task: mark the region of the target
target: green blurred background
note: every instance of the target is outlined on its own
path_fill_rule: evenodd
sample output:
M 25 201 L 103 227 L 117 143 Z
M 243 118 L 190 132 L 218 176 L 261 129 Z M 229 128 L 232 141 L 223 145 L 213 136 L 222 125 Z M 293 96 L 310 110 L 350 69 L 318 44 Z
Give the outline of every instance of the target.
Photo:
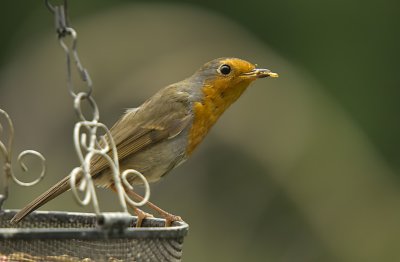
M 78 33 L 80 58 L 91 74 L 103 122 L 111 126 L 125 108 L 137 106 L 161 87 L 187 77 L 206 61 L 223 56 L 238 56 L 280 73 L 281 78 L 258 81 L 246 93 L 222 118 L 191 160 L 160 182 L 152 186 L 152 200 L 171 212 L 181 215 L 190 225 L 190 233 L 185 242 L 184 257 L 186 261 L 400 261 L 400 221 L 399 146 L 400 80 L 398 72 L 400 37 L 400 2 L 392 0 L 366 1 L 265 1 L 260 0 L 236 1 L 123 1 L 87 0 L 69 2 L 70 20 Z M 54 34 L 53 18 L 41 1 L 6 1 L 0 9 L 0 108 L 5 109 L 13 119 L 17 132 L 15 152 L 30 148 L 40 150 L 48 158 L 49 172 L 44 182 L 28 190 L 13 186 L 7 208 L 20 208 L 40 192 L 68 173 L 77 163 L 72 144 L 72 129 L 76 120 L 65 84 L 65 59 Z M 43 207 L 47 210 L 92 210 L 77 207 L 69 194 Z M 112 193 L 102 191 L 101 198 L 104 210 L 114 210 L 116 198 Z

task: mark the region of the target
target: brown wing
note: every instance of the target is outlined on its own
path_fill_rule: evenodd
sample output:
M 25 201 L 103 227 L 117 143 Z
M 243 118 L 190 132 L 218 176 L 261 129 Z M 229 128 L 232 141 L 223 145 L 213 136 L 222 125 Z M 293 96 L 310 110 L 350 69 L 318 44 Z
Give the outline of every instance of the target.
M 172 110 L 160 115 L 156 118 L 150 118 L 147 120 L 138 109 L 134 112 L 128 112 L 114 125 L 110 131 L 116 145 L 119 161 L 130 155 L 134 154 L 147 147 L 151 146 L 167 139 L 172 138 L 180 133 L 189 123 L 191 119 L 186 111 Z M 97 155 L 92 159 L 91 172 L 94 175 L 108 168 L 110 164 L 102 157 Z M 109 151 L 109 154 L 112 158 L 112 152 Z
M 156 94 L 138 109 L 134 110 L 129 110 L 110 130 L 115 142 L 117 148 L 119 161 L 120 160 L 145 148 L 151 146 L 164 140 L 172 138 L 180 133 L 190 124 L 191 118 L 188 105 L 188 94 L 184 92 L 175 92 L 179 86 L 171 85 Z M 11 221 L 13 223 L 17 223 L 27 215 L 36 209 L 69 189 L 70 185 L 68 176 L 59 182 L 37 198 L 17 213 Z M 91 167 L 92 175 L 95 175 L 108 167 L 108 164 L 103 157 L 97 155 L 92 158 Z

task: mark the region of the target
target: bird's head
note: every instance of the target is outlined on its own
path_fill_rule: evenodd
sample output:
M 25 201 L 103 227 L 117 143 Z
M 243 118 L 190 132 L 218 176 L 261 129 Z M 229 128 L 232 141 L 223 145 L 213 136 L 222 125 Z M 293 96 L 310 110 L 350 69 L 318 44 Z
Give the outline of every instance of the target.
M 190 86 L 193 104 L 194 120 L 190 134 L 188 150 L 189 155 L 205 136 L 209 130 L 221 115 L 233 102 L 237 100 L 246 89 L 250 83 L 259 78 L 272 77 L 278 77 L 278 74 L 274 73 L 267 69 L 262 69 L 258 68 L 252 63 L 236 58 L 220 58 L 211 61 L 202 66 L 192 77 L 188 79 L 188 84 L 185 86 Z
M 205 64 L 198 70 L 197 74 L 202 75 L 209 82 L 218 82 L 218 84 L 227 86 L 228 87 L 233 87 L 239 84 L 244 82 L 248 84 L 255 80 L 259 78 L 272 77 L 278 77 L 278 74 L 274 73 L 267 69 L 256 68 L 256 65 L 244 60 L 237 58 L 219 58 L 211 61 Z
M 224 110 L 238 98 L 254 80 L 267 77 L 278 77 L 278 74 L 274 73 L 267 69 L 257 68 L 256 65 L 244 60 L 236 58 L 220 58 L 211 61 L 202 66 L 194 75 L 195 79 L 199 82 L 201 82 L 200 89 L 203 100 L 211 100 L 215 102 L 215 106 L 219 108 L 222 107 Z

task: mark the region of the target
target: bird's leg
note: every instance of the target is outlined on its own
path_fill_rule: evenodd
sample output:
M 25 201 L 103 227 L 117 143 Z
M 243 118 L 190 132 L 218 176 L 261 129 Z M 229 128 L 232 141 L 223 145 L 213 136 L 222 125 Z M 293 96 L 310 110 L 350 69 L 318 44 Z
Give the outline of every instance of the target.
M 179 216 L 174 215 L 165 211 L 151 202 L 149 201 L 145 203 L 150 208 L 157 212 L 158 213 L 166 220 L 165 225 L 167 227 L 171 226 L 173 222 L 178 221 L 183 221 L 181 217 Z M 128 195 L 134 198 L 138 201 L 142 201 L 143 199 L 143 197 L 133 191 L 130 190 L 126 188 L 125 189 Z
M 133 205 L 128 202 L 127 203 L 133 210 L 133 211 L 137 216 L 137 220 L 136 227 L 141 227 L 143 220 L 147 218 L 151 218 L 155 217 L 153 215 L 146 212 L 145 212 L 137 207 Z M 117 193 L 117 188 L 116 190 L 115 185 L 111 185 L 110 187 L 113 191 Z

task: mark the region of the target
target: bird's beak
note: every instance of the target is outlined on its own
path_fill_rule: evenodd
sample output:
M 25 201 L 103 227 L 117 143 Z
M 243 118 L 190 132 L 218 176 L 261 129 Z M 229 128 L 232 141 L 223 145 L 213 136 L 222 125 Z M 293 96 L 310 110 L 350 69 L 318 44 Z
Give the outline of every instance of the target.
M 241 75 L 245 77 L 256 78 L 260 78 L 271 77 L 276 78 L 280 76 L 276 73 L 274 73 L 267 69 L 260 69 L 256 68 L 249 72 L 243 74 Z

